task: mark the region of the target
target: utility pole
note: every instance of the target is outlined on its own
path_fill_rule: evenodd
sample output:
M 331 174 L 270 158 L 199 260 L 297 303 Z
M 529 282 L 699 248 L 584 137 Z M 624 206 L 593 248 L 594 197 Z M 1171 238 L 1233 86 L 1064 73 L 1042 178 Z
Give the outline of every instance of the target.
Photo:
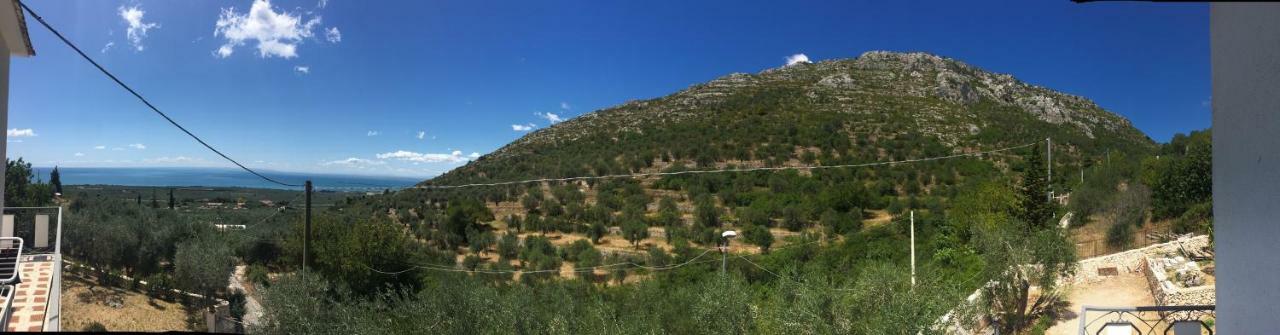
M 722 277 L 726 275 L 727 271 L 727 246 L 725 246 L 722 250 Z
M 1051 202 L 1053 201 L 1053 190 L 1051 185 L 1052 171 L 1052 145 L 1051 138 L 1046 138 L 1047 154 L 1047 165 L 1046 186 L 1048 189 L 1048 201 Z
M 911 288 L 915 288 L 915 212 L 914 209 L 911 213 Z
M 311 179 L 305 182 L 305 206 L 304 237 L 302 262 L 303 274 L 307 272 L 310 258 L 309 256 L 311 236 L 311 220 L 312 198 L 312 192 L 313 188 Z
M 722 277 L 727 276 L 727 254 L 729 250 L 730 244 L 730 239 L 737 236 L 737 232 L 732 230 L 729 230 L 722 232 L 721 236 L 722 246 Z

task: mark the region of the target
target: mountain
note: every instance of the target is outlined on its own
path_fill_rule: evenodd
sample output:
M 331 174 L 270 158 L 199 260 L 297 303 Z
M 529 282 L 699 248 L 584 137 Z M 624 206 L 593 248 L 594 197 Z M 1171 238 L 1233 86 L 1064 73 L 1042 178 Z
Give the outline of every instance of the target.
M 790 65 L 753 74 L 735 73 L 660 98 L 633 101 L 586 114 L 533 132 L 466 165 L 421 184 L 432 185 L 639 172 L 683 167 L 836 164 L 924 157 L 993 149 L 1053 139 L 1055 172 L 1063 174 L 1094 161 L 1106 151 L 1146 152 L 1154 149 L 1155 143 L 1122 117 L 1106 111 L 1088 99 L 1026 83 L 1006 74 L 993 73 L 956 60 L 929 54 L 872 51 L 855 58 Z

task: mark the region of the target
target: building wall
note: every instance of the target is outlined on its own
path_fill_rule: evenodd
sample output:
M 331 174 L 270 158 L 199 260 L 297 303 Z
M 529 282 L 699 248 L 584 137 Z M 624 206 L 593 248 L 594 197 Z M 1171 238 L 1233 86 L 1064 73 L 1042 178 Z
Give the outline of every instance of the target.
M 1210 9 L 1213 125 L 1213 189 L 1216 239 L 1217 327 L 1221 334 L 1275 334 L 1276 302 L 1280 300 L 1280 244 L 1280 3 L 1214 3 Z
M 9 94 L 9 85 L 10 51 L 4 42 L 0 40 L 0 130 L 6 130 L 4 142 L 0 143 L 0 157 L 4 157 L 7 159 L 7 141 Z M 5 207 L 4 198 L 4 176 L 6 172 L 7 164 L 0 164 L 0 208 Z M 5 38 L 0 33 L 0 39 Z

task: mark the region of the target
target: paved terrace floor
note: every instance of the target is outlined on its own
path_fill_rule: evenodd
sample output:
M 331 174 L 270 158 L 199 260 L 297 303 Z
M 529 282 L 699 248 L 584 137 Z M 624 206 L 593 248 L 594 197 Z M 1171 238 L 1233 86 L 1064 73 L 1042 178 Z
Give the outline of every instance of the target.
M 48 317 L 55 317 L 58 309 L 56 301 L 51 305 L 50 295 L 55 275 L 56 265 L 53 258 L 25 256 L 20 265 L 20 277 L 22 282 L 15 286 L 14 300 L 12 304 L 12 314 L 10 318 L 7 331 L 34 332 L 49 330 L 57 330 L 57 326 L 46 330 L 46 321 Z M 53 313 L 49 313 L 52 309 Z

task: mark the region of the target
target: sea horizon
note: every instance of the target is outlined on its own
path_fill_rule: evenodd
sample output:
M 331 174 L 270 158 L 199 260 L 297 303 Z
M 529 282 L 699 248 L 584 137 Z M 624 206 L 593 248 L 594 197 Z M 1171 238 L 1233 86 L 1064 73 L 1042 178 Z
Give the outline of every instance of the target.
M 63 185 L 108 185 L 162 187 L 232 187 L 282 189 L 292 190 L 300 187 L 288 187 L 268 182 L 241 169 L 214 167 L 58 167 Z M 399 189 L 412 186 L 429 178 L 344 174 L 291 172 L 270 170 L 258 170 L 261 174 L 285 183 L 300 184 L 307 180 L 311 180 L 315 188 L 325 190 L 368 190 Z M 32 167 L 38 179 L 47 182 L 53 167 Z

